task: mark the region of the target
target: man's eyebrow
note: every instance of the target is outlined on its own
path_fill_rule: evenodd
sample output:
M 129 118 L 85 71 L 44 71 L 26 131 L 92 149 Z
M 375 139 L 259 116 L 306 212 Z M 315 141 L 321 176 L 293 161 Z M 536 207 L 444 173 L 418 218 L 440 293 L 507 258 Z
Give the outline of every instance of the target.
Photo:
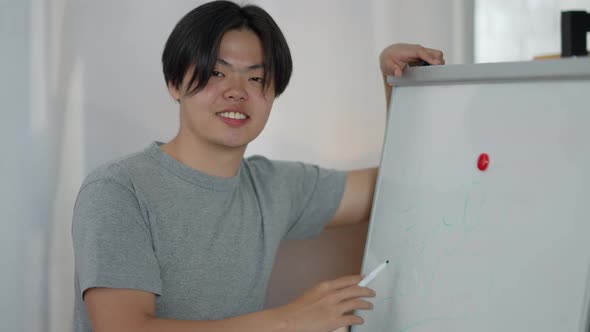
M 235 69 L 234 65 L 221 58 L 219 58 L 218 57 L 217 62 L 224 66 L 227 66 L 233 69 L 234 67 Z M 257 64 L 247 67 L 247 69 L 248 71 L 264 68 L 264 65 L 262 64 Z

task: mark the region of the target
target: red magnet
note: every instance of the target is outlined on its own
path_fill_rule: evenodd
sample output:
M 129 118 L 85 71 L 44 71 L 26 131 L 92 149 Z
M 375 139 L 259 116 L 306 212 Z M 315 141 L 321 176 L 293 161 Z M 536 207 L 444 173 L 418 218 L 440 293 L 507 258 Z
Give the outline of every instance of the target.
M 489 164 L 489 158 L 488 154 L 484 153 L 483 153 L 479 156 L 478 163 L 477 167 L 478 165 L 479 170 L 484 171 L 488 168 Z

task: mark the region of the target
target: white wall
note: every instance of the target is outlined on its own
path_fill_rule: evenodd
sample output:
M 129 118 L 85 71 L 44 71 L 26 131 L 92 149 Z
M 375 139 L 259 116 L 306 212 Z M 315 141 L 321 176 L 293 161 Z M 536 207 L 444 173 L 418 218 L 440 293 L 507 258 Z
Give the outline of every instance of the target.
M 9 0 L 0 3 L 2 113 L 6 117 L 0 122 L 6 152 L 1 164 L 3 187 L 1 196 L 4 230 L 0 232 L 3 273 L 0 277 L 3 293 L 0 305 L 4 327 L 11 326 L 10 331 L 69 331 L 73 294 L 73 272 L 70 233 L 71 210 L 82 176 L 99 164 L 143 148 L 152 140 L 169 140 L 177 130 L 177 106 L 166 93 L 161 71 L 160 58 L 165 40 L 179 18 L 202 1 L 130 1 Z M 470 62 L 470 0 L 412 1 L 301 0 L 297 1 L 255 0 L 271 13 L 282 28 L 290 44 L 295 62 L 293 79 L 285 94 L 278 99 L 265 132 L 248 149 L 247 154 L 264 154 L 272 158 L 302 160 L 343 169 L 378 165 L 384 128 L 385 104 L 377 57 L 381 49 L 391 42 L 416 42 L 445 50 L 449 63 Z M 366 225 L 327 232 L 318 240 L 287 243 L 281 250 L 270 291 L 269 304 L 276 305 L 285 302 L 320 279 L 357 271 L 360 265 Z M 307 277 L 293 280 L 295 270 Z M 314 261 L 306 260 L 313 253 Z

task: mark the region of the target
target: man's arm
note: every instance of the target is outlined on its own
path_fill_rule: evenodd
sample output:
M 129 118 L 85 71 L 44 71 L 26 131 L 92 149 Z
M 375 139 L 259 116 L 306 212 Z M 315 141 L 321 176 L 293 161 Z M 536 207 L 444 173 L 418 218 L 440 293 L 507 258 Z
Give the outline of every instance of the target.
M 211 321 L 197 321 L 162 319 L 156 317 L 156 299 L 153 293 L 138 290 L 103 288 L 93 288 L 86 291 L 84 298 L 93 328 L 95 332 L 107 331 L 112 332 L 125 332 L 143 331 L 147 332 L 164 331 L 174 332 L 215 331 L 262 331 L 287 331 L 285 322 L 281 321 L 279 315 L 274 315 L 272 310 L 263 311 L 230 319 Z
M 329 227 L 360 223 L 368 221 L 371 211 L 377 176 L 378 168 L 367 168 L 369 169 L 354 170 L 347 173 L 345 189 L 344 193 L 338 208 L 332 220 L 326 226 Z
M 296 300 L 284 306 L 222 320 L 199 321 L 164 319 L 156 317 L 156 296 L 152 293 L 138 290 L 103 288 L 90 288 L 84 294 L 84 298 L 94 332 L 102 332 L 231 332 L 235 331 L 252 332 L 311 332 L 315 331 L 326 332 L 345 326 L 362 324 L 362 318 L 348 313 L 357 310 L 372 309 L 372 304 L 361 298 L 376 296 L 373 290 L 356 285 L 361 281 L 362 276 L 348 276 L 320 283 Z
M 343 197 L 333 219 L 328 223 L 327 227 L 329 227 L 366 222 L 370 217 L 378 170 L 377 168 L 348 171 L 345 189 Z M 386 99 L 386 111 L 389 111 L 392 88 L 387 82 L 387 76 L 392 75 L 397 77 L 401 77 L 405 68 L 411 63 L 423 60 L 434 65 L 441 65 L 445 63 L 443 52 L 439 50 L 427 48 L 419 45 L 409 44 L 393 44 L 384 49 L 380 55 L 380 65 L 382 73 Z

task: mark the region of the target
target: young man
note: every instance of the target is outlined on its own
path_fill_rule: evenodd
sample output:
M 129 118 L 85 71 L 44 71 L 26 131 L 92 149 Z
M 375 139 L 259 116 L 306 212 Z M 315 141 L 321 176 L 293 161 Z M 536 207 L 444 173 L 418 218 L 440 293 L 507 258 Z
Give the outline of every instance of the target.
M 243 159 L 246 147 L 264 128 L 275 98 L 285 90 L 291 74 L 292 65 L 288 46 L 279 28 L 265 11 L 255 6 L 240 6 L 228 1 L 215 1 L 203 5 L 188 13 L 177 25 L 168 40 L 163 55 L 164 76 L 171 95 L 180 105 L 181 125 L 177 136 L 166 144 L 155 142 L 143 151 L 98 168 L 86 178 L 80 190 L 74 211 L 73 230 L 76 270 L 75 331 L 258 331 L 330 331 L 343 326 L 362 323 L 361 318 L 349 312 L 370 309 L 372 305 L 363 298 L 375 296 L 371 289 L 357 286 L 362 276 L 349 276 L 321 283 L 293 302 L 281 307 L 263 310 L 265 295 L 274 257 L 281 240 L 285 238 L 307 238 L 317 235 L 325 227 L 362 222 L 369 218 L 377 170 L 371 169 L 342 172 L 296 162 L 272 161 L 260 156 Z M 383 75 L 400 75 L 407 63 L 423 59 L 434 64 L 443 64 L 442 52 L 415 45 L 400 44 L 387 47 L 380 56 Z

